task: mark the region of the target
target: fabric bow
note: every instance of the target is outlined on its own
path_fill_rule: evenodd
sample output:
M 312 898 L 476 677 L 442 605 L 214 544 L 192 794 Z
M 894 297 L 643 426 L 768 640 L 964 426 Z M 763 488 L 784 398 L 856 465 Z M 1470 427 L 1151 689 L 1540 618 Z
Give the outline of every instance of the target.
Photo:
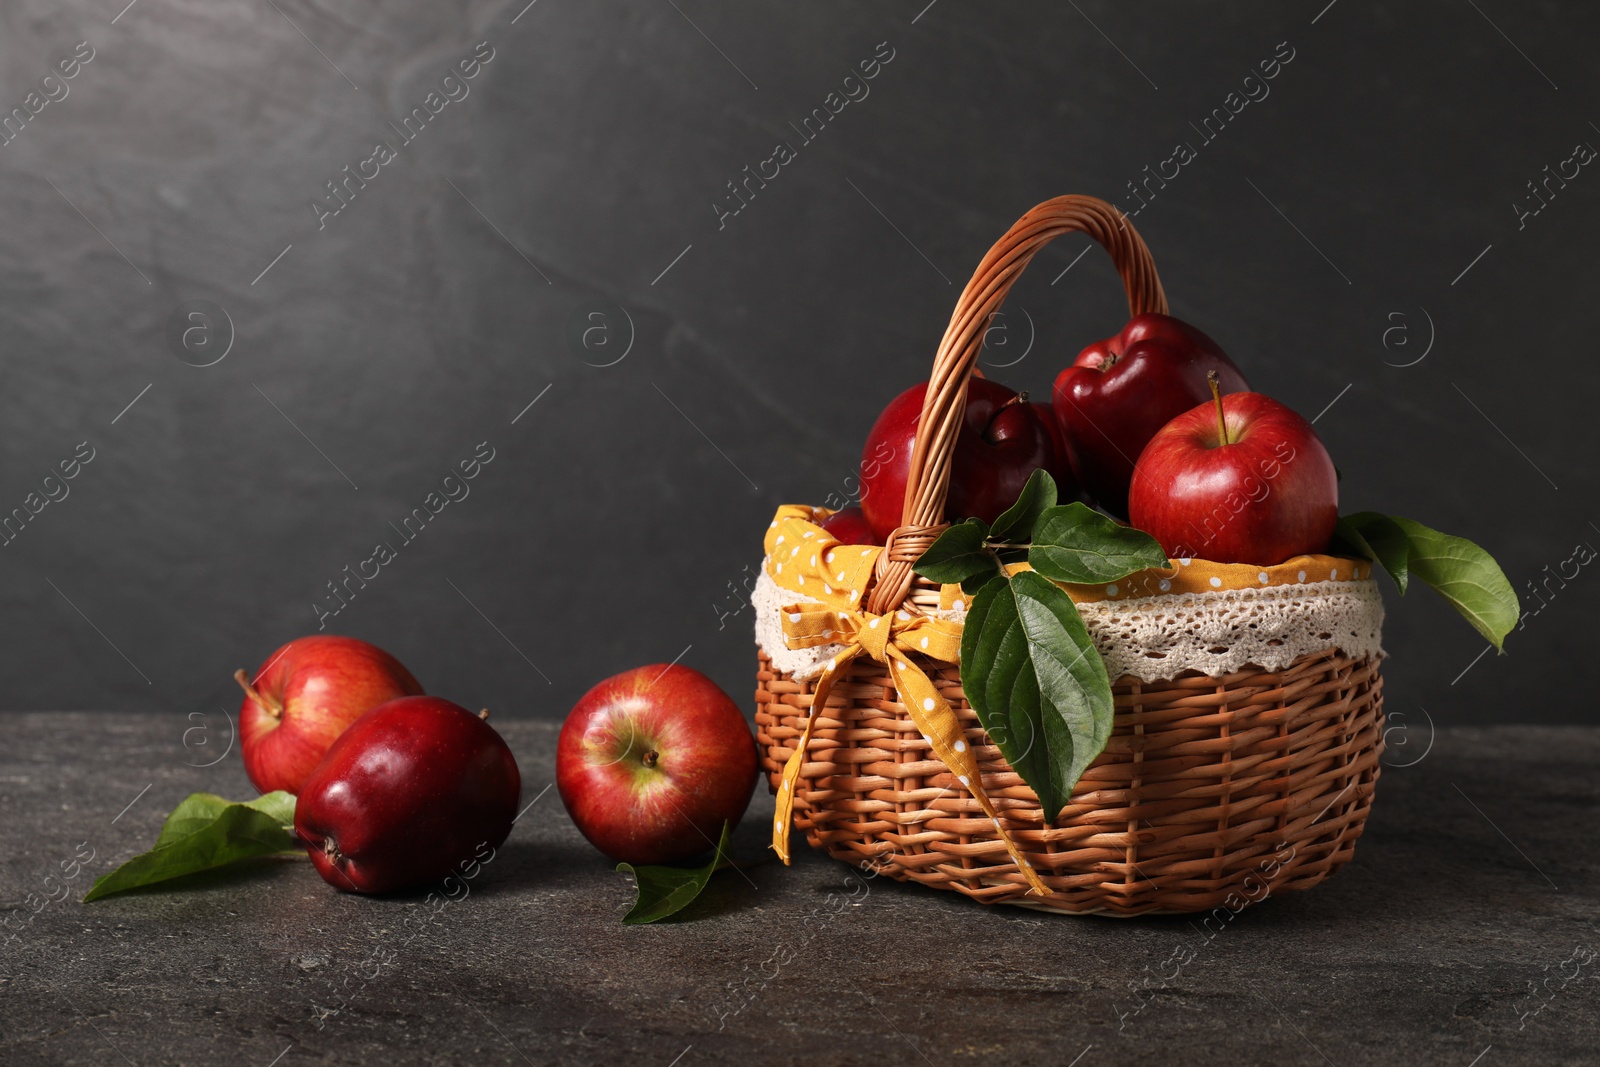
M 864 654 L 885 665 L 901 702 L 938 757 L 972 795 L 993 822 L 1005 847 L 1034 892 L 1048 896 L 1051 892 L 1001 825 L 996 809 L 983 790 L 978 766 L 955 711 L 912 657 L 917 655 L 952 664 L 959 662 L 962 628 L 961 623 L 898 610 L 879 616 L 857 607 L 860 598 L 852 595 L 849 608 L 839 609 L 823 603 L 803 602 L 784 607 L 783 630 L 786 642 L 793 649 L 839 644 L 845 647 L 831 659 L 815 685 L 805 726 L 783 770 L 776 801 L 772 847 L 786 865 L 790 863 L 789 833 L 795 792 L 820 708 L 824 709 L 834 683 L 858 656 Z

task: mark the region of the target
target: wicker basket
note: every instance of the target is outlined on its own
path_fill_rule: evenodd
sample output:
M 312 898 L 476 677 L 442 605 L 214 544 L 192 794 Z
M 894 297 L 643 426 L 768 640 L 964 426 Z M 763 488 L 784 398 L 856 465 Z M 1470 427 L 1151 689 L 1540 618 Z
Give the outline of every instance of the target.
M 1215 678 L 1194 671 L 1157 684 L 1126 676 L 1114 682 L 1115 718 L 1111 740 L 1075 786 L 1069 805 L 1048 824 L 1037 797 L 991 743 L 962 694 L 959 668 L 923 658 L 918 663 L 957 713 L 1001 825 L 1053 893 L 1033 895 L 991 820 L 934 753 L 898 698 L 884 664 L 863 657 L 850 663 L 817 716 L 794 796 L 794 823 L 814 846 L 851 863 L 871 862 L 884 874 L 966 894 L 978 900 L 1067 912 L 1121 915 L 1239 908 L 1275 893 L 1311 888 L 1350 860 L 1371 803 L 1382 750 L 1382 699 L 1377 657 L 1355 659 L 1330 646 L 1275 672 L 1250 668 Z M 909 568 L 940 530 L 953 446 L 985 328 L 1022 269 L 1045 243 L 1066 232 L 1084 231 L 1107 249 L 1126 287 L 1131 314 L 1168 311 L 1149 250 L 1126 218 L 1102 200 L 1069 195 L 1045 202 L 1024 215 L 986 255 L 961 295 L 936 358 L 912 460 L 902 526 L 890 537 L 864 604 L 869 612 L 927 611 L 933 589 Z M 756 719 L 763 764 L 773 790 L 810 713 L 812 685 L 780 672 L 760 655 Z

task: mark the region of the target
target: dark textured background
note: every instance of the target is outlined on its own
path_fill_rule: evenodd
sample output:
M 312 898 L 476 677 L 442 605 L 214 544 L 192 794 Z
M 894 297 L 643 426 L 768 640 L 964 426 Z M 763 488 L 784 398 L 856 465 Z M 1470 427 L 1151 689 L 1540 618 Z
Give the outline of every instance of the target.
M 96 457 L 0 556 L 0 706 L 214 713 L 238 702 L 229 674 L 317 625 L 312 603 L 483 440 L 496 452 L 480 476 L 330 626 L 390 648 L 434 691 L 503 715 L 557 716 L 603 675 L 680 655 L 745 701 L 753 683 L 749 608 L 728 615 L 774 505 L 845 492 L 868 424 L 886 400 L 925 373 L 960 285 L 992 241 L 1032 203 L 1066 191 L 1125 197 L 1125 183 L 1187 139 L 1200 153 L 1135 221 L 1155 251 L 1175 312 L 1212 333 L 1267 393 L 1317 422 L 1344 475 L 1344 509 L 1381 508 L 1475 537 L 1498 556 L 1521 593 L 1586 541 L 1597 546 L 1593 257 L 1600 177 L 1588 168 L 1520 230 L 1513 202 L 1581 140 L 1600 144 L 1593 52 L 1600 12 L 1547 3 L 1165 5 L 708 3 L 381 4 L 366 0 L 103 0 L 50 4 L 28 0 L 0 10 L 0 102 L 8 109 L 82 39 L 96 56 L 0 153 L 1 512 L 15 506 L 85 439 Z M 1594 722 L 1595 657 L 1588 650 L 1592 575 L 1581 571 L 1495 659 L 1473 633 L 1424 590 L 1389 605 L 1389 708 L 1446 722 Z M 1084 342 L 1117 330 L 1126 312 L 1108 262 L 1072 237 L 1049 249 L 1014 291 L 1034 330 L 1013 319 L 994 377 L 1041 392 Z M 309 204 L 343 165 L 356 163 L 481 40 L 496 50 L 464 101 L 452 103 L 320 233 Z M 750 205 L 719 230 L 713 202 L 885 40 L 894 60 Z M 220 364 L 188 366 L 167 332 L 175 308 L 202 299 L 224 308 L 237 336 Z M 1282 42 L 1295 58 L 1212 144 L 1191 129 Z M 613 346 L 589 351 L 568 341 L 569 324 L 609 300 Z

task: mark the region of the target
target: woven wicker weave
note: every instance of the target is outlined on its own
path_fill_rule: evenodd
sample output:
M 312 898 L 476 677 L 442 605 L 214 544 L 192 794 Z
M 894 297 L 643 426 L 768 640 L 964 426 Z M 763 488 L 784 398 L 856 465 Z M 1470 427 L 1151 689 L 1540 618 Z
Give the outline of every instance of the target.
M 1219 678 L 1194 674 L 1155 684 L 1124 677 L 1113 685 L 1116 711 L 1112 739 L 1075 786 L 1070 804 L 1048 825 L 1036 796 L 991 744 L 963 695 L 958 668 L 928 660 L 921 664 L 957 712 L 1003 825 L 1054 893 L 1032 897 L 989 819 L 937 758 L 901 704 L 882 664 L 856 659 L 820 711 L 794 800 L 795 822 L 811 844 L 846 862 L 871 861 L 891 877 L 958 891 L 985 902 L 1118 915 L 1241 907 L 1275 893 L 1312 888 L 1350 859 L 1373 795 L 1382 749 L 1381 681 L 1376 660 L 1354 659 L 1332 647 L 1276 672 L 1248 669 Z M 1047 201 L 1026 214 L 989 252 L 964 290 L 936 358 L 912 462 L 902 526 L 881 556 L 867 609 L 877 614 L 896 607 L 919 612 L 930 602 L 929 589 L 909 568 L 940 530 L 952 447 L 984 329 L 1022 268 L 1045 243 L 1065 232 L 1084 231 L 1108 249 L 1128 291 L 1131 314 L 1167 309 L 1149 251 L 1128 221 L 1102 200 L 1073 196 Z M 763 762 L 774 790 L 811 706 L 811 686 L 774 669 L 761 655 L 756 718 Z

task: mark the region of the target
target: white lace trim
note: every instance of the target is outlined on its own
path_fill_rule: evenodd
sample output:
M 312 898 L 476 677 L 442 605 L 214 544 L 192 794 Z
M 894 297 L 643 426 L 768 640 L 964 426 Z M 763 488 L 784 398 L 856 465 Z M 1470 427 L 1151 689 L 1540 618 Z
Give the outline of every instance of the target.
M 1380 655 L 1383 605 L 1376 581 L 1370 580 L 1336 581 L 1080 603 L 1076 605 L 1114 680 L 1129 675 L 1146 682 L 1164 681 L 1192 669 L 1212 676 L 1236 671 L 1248 665 L 1276 671 L 1290 666 L 1298 657 L 1334 646 L 1356 658 Z M 789 649 L 783 640 L 781 607 L 813 600 L 777 586 L 763 567 L 752 595 L 757 642 L 776 668 L 803 681 L 815 677 L 842 646 L 835 644 L 817 648 Z M 964 617 L 964 610 L 942 613 L 953 620 Z
M 814 599 L 785 590 L 774 582 L 763 562 L 752 594 L 757 645 L 767 654 L 775 668 L 801 681 L 808 680 L 820 674 L 824 664 L 844 647 L 836 644 L 800 649 L 788 649 L 783 635 L 781 616 L 783 606 L 798 603 L 818 603 Z

